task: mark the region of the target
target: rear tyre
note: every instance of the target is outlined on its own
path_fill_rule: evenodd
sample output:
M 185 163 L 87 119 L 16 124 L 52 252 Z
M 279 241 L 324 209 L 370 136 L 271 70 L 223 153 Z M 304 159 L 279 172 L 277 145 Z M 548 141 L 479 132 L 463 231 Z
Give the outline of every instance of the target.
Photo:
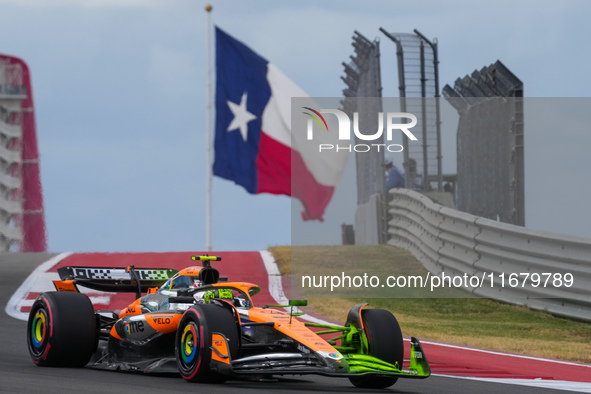
M 375 357 L 392 364 L 398 363 L 398 368 L 402 370 L 402 366 L 404 355 L 404 347 L 402 335 L 400 327 L 396 319 L 392 313 L 386 310 L 378 309 L 363 309 L 361 315 L 368 342 L 368 355 Z M 368 376 L 349 377 L 349 379 L 354 386 L 361 388 L 366 388 L 377 389 L 389 387 L 396 383 L 398 378 Z
M 34 303 L 29 316 L 27 327 L 27 339 L 29 352 L 32 359 L 38 366 L 59 367 L 82 367 L 86 365 L 95 351 L 98 343 L 98 335 L 97 322 L 92 303 L 86 295 L 72 292 L 47 292 L 40 295 Z
M 238 327 L 231 311 L 223 307 L 215 305 L 196 305 L 187 310 L 184 314 L 178 327 L 175 340 L 175 353 L 179 372 L 184 379 L 190 382 L 209 383 L 224 383 L 228 377 L 211 370 L 210 367 L 212 351 L 212 334 L 215 332 L 223 334 L 227 338 L 231 359 L 236 358 L 239 346 Z

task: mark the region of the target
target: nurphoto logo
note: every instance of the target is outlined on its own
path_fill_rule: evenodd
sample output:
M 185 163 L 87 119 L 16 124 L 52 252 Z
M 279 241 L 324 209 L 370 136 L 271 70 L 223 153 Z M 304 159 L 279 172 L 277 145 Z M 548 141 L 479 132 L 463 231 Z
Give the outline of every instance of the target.
M 322 114 L 332 114 L 336 116 L 338 123 L 338 140 L 351 141 L 351 122 L 349 117 L 344 111 L 333 109 L 320 109 L 320 112 L 309 107 L 302 107 L 311 112 L 302 112 L 310 117 L 307 122 L 307 140 L 314 140 L 314 120 L 318 125 L 322 132 L 330 132 L 326 121 Z M 417 118 L 414 114 L 403 112 L 388 112 L 385 117 L 386 119 L 386 141 L 392 141 L 393 131 L 398 130 L 402 131 L 410 140 L 417 141 L 417 139 L 409 130 L 417 124 Z M 319 152 L 328 151 L 339 151 L 346 150 L 350 152 L 356 152 L 363 153 L 375 149 L 379 152 L 383 150 L 394 153 L 403 151 L 403 146 L 399 144 L 386 144 L 382 143 L 360 144 L 339 144 L 319 143 Z M 382 138 L 384 131 L 384 115 L 381 111 L 377 114 L 378 118 L 378 130 L 372 134 L 365 134 L 360 131 L 359 126 L 359 117 L 358 112 L 353 112 L 353 131 L 356 138 L 363 141 L 374 141 Z M 410 120 L 405 122 L 395 121 L 395 119 Z

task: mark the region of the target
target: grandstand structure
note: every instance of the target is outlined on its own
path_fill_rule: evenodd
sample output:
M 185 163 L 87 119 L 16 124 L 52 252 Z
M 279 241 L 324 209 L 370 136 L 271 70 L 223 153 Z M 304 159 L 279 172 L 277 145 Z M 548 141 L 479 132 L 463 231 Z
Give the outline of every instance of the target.
M 431 41 L 416 29 L 413 34 L 401 33 L 392 33 L 381 27 L 380 31 L 396 44 L 400 98 L 398 104 L 401 112 L 416 114 L 417 122 L 415 129 L 420 135 L 420 144 L 409 144 L 407 137 L 402 139 L 404 163 L 405 183 L 408 188 L 419 189 L 425 192 L 443 191 L 442 157 L 441 148 L 441 125 L 439 101 L 438 51 L 437 40 Z M 360 123 L 368 130 L 379 129 L 375 114 L 385 111 L 382 94 L 380 42 L 377 38 L 372 41 L 355 31 L 353 37 L 354 54 L 347 63 L 343 62 L 345 75 L 341 77 L 346 86 L 343 93 L 342 109 L 353 119 L 352 113 L 358 113 Z M 365 239 L 365 244 L 386 243 L 388 239 L 387 228 L 388 214 L 384 150 L 355 155 L 357 175 L 357 195 L 358 211 L 356 215 L 357 243 Z M 374 220 L 378 224 L 377 237 L 359 234 L 359 228 L 372 228 Z M 384 137 L 371 141 L 376 144 L 384 144 Z M 360 223 L 371 216 L 371 223 Z M 356 144 L 365 142 L 356 137 Z M 376 210 L 377 219 L 372 219 Z M 361 214 L 359 209 L 366 213 Z
M 0 54 L 0 252 L 41 252 L 46 250 L 46 238 L 43 199 L 40 176 L 39 158 L 30 72 L 26 63 L 19 58 Z
M 454 86 L 446 85 L 443 89 L 443 95 L 458 112 L 460 118 L 457 135 L 457 180 L 456 205 L 458 210 L 482 217 L 525 227 L 524 123 L 523 82 L 499 60 L 492 64 L 456 80 Z
M 359 123 L 363 125 L 370 130 L 377 130 L 378 122 L 375 115 L 382 111 L 382 88 L 380 66 L 380 48 L 378 40 L 371 41 L 360 33 L 355 30 L 352 43 L 355 55 L 350 57 L 350 62 L 343 64 L 345 75 L 341 77 L 347 87 L 343 90 L 344 99 L 341 103 L 343 111 L 347 113 L 350 119 L 354 118 L 353 112 L 357 112 L 360 118 Z M 357 174 L 357 193 L 358 205 L 367 203 L 372 195 L 378 193 L 385 196 L 384 154 L 383 152 L 371 152 L 361 155 L 355 155 Z M 384 136 L 373 141 L 377 143 L 384 143 Z M 361 139 L 355 137 L 355 144 L 365 143 Z M 356 98 L 366 98 L 363 100 L 356 100 Z

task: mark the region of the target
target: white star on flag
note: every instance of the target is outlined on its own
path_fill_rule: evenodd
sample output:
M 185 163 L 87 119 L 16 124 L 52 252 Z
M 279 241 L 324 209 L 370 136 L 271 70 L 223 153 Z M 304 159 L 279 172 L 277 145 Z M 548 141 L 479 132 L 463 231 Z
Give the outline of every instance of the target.
M 234 117 L 228 128 L 228 132 L 239 128 L 244 141 L 248 140 L 247 139 L 247 135 L 248 129 L 247 123 L 257 118 L 252 113 L 248 112 L 246 106 L 247 98 L 247 94 L 245 91 L 242 96 L 241 101 L 239 105 L 228 100 L 227 102 L 234 116 Z

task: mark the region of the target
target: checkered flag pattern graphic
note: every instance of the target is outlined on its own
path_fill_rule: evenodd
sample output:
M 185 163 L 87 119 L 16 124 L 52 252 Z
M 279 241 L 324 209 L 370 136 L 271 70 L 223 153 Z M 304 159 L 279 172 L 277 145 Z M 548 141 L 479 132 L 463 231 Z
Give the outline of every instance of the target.
M 106 268 L 74 267 L 74 275 L 79 278 L 102 280 L 130 280 L 130 275 L 126 269 L 118 268 Z M 136 268 L 135 270 L 141 280 L 156 281 L 163 281 L 169 279 L 175 271 L 166 269 L 141 269 Z
M 75 268 L 75 276 L 79 277 L 91 279 L 114 279 L 111 274 L 111 269 L 87 268 Z
M 94 270 L 89 270 L 89 276 L 96 279 L 112 279 L 111 274 L 111 270 L 109 269 L 98 269 Z
M 140 278 L 144 280 L 165 280 L 169 278 L 168 271 L 166 270 L 147 270 L 141 269 L 143 270 L 137 270 L 140 274 Z

